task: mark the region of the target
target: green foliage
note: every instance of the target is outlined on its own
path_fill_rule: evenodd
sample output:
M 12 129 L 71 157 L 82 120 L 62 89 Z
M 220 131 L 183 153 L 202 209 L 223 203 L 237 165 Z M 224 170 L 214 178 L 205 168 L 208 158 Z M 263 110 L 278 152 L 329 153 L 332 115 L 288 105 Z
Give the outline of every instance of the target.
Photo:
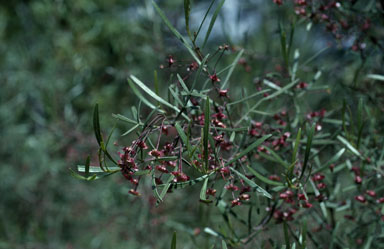
M 1 165 L 0 248 L 170 248 L 176 248 L 176 230 L 178 248 L 328 248 L 383 248 L 383 209 L 380 200 L 384 193 L 382 185 L 384 155 L 383 48 L 382 5 L 377 1 L 340 1 L 341 7 L 331 14 L 329 18 L 345 17 L 350 23 L 350 29 L 344 30 L 336 20 L 326 21 L 314 18 L 297 16 L 294 12 L 294 1 L 284 1 L 283 6 L 247 0 L 238 2 L 239 9 L 229 1 L 101 1 L 83 0 L 77 1 L 15 0 L 0 5 L 1 73 L 0 109 Z M 140 168 L 131 175 L 140 181 L 138 189 L 122 176 L 117 152 L 138 139 L 146 140 L 148 149 L 138 150 L 137 157 Z M 148 156 L 148 152 L 176 140 L 175 155 Z M 352 49 L 347 40 L 336 41 L 331 27 L 334 22 L 356 46 Z M 155 166 L 176 161 L 172 174 L 160 176 Z M 227 117 L 220 127 L 213 123 L 219 108 Z M 249 186 L 252 191 L 241 194 L 231 189 L 230 183 L 242 188 Z M 177 182 L 180 166 L 191 179 Z M 227 150 L 218 143 L 220 133 L 232 147 Z M 196 117 L 203 114 L 206 118 L 196 125 Z M 211 169 L 211 165 L 220 163 L 223 167 Z M 279 139 L 285 139 L 283 144 L 273 144 Z M 141 197 L 128 194 L 137 190 Z M 163 123 L 169 135 L 162 133 Z M 214 82 L 214 75 L 223 80 Z M 313 1 L 314 11 L 318 3 Z

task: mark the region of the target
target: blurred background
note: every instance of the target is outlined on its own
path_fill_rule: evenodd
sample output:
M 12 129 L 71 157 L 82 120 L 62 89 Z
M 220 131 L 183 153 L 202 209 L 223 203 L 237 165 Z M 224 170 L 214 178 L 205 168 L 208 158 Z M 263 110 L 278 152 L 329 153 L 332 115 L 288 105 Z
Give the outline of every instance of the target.
M 134 74 L 145 82 L 152 82 L 154 70 L 158 71 L 160 79 L 166 80 L 169 75 L 168 69 L 160 70 L 160 64 L 166 64 L 166 57 L 171 54 L 178 58 L 185 58 L 187 66 L 191 61 L 189 55 L 164 25 L 149 1 L 119 0 L 13 0 L 0 2 L 0 154 L 1 158 L 0 175 L 0 248 L 169 248 L 173 230 L 183 231 L 177 236 L 185 248 L 194 248 L 195 238 L 203 236 L 199 231 L 206 220 L 209 211 L 197 201 L 199 190 L 188 190 L 167 200 L 166 204 L 156 209 L 151 198 L 135 198 L 127 193 L 129 188 L 120 174 L 93 182 L 85 182 L 71 177 L 69 168 L 75 169 L 77 164 L 83 164 L 87 155 L 96 156 L 97 145 L 93 135 L 92 120 L 92 111 L 95 104 L 99 102 L 102 130 L 107 134 L 115 123 L 111 113 L 126 114 L 137 102 L 126 81 L 128 75 Z M 227 0 L 222 10 L 205 51 L 214 50 L 225 42 L 233 47 L 245 47 L 250 68 L 246 69 L 239 66 L 233 77 L 246 88 L 253 89 L 255 77 L 277 70 L 282 62 L 278 26 L 279 21 L 288 22 L 291 13 L 284 8 L 278 8 L 272 1 L 250 0 L 237 1 Z M 323 81 L 340 78 L 340 83 L 332 90 L 348 96 L 350 90 L 343 88 L 342 82 L 350 82 L 353 76 L 343 77 L 360 68 L 359 55 L 339 44 L 325 51 L 328 60 L 316 59 L 301 77 L 311 80 L 316 72 L 323 69 Z M 332 40 L 323 27 L 313 27 L 309 32 L 304 24 L 298 27 L 294 41 L 295 47 L 300 47 L 301 58 L 307 59 L 330 44 Z M 172 0 L 162 0 L 159 4 L 173 24 L 184 34 L 184 14 L 182 1 Z M 194 1 L 192 6 L 191 21 L 192 30 L 196 30 L 211 1 L 207 0 Z M 112 139 L 122 145 L 129 145 L 132 138 L 119 139 L 120 135 L 128 128 L 119 123 Z M 315 105 L 326 108 L 340 103 L 326 101 L 327 97 L 317 97 Z M 232 61 L 236 53 L 229 52 L 221 62 L 224 66 Z M 345 61 L 343 67 L 334 58 Z M 376 72 L 381 71 L 378 63 Z

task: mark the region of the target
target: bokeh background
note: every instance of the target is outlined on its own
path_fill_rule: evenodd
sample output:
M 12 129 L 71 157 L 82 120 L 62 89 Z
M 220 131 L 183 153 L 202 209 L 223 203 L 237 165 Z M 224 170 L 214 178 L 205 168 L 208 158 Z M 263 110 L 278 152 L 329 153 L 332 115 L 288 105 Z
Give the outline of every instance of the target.
M 92 121 L 92 108 L 99 102 L 101 122 L 104 132 L 108 133 L 114 124 L 112 113 L 126 114 L 137 102 L 126 81 L 128 75 L 134 74 L 145 82 L 152 82 L 154 70 L 158 72 L 163 85 L 169 73 L 166 69 L 160 69 L 160 64 L 166 64 L 166 57 L 171 54 L 190 64 L 190 57 L 161 21 L 149 0 L 13 0 L 0 3 L 0 218 L 0 248 L 169 248 L 172 232 L 179 230 L 178 239 L 185 248 L 194 248 L 194 239 L 206 236 L 198 232 L 208 219 L 209 211 L 197 201 L 199 190 L 188 190 L 167 200 L 167 204 L 156 209 L 148 204 L 153 200 L 146 198 L 135 198 L 127 193 L 129 189 L 122 176 L 116 175 L 93 182 L 85 182 L 71 177 L 69 169 L 85 162 L 86 155 L 96 156 L 97 144 L 93 136 Z M 244 89 L 254 89 L 254 77 L 276 70 L 282 62 L 278 26 L 279 21 L 287 22 L 292 13 L 284 7 L 277 8 L 273 1 L 245 0 L 241 1 L 227 0 L 212 33 L 206 51 L 224 43 L 245 48 L 249 60 L 250 72 L 239 66 L 233 75 Z M 322 57 L 313 61 L 308 71 L 308 81 L 320 69 L 324 72 L 321 80 L 337 82 L 332 90 L 340 93 L 339 97 L 348 96 L 353 90 L 345 86 L 360 66 L 359 55 L 350 51 L 346 44 L 332 45 Z M 304 24 L 298 27 L 294 41 L 295 47 L 300 47 L 301 56 L 308 59 L 317 52 L 332 44 L 333 40 L 323 27 L 314 26 L 309 32 Z M 159 4 L 173 24 L 184 34 L 183 5 L 181 0 L 161 0 Z M 197 28 L 210 2 L 206 0 L 194 0 L 192 8 L 191 19 L 193 30 Z M 121 145 L 130 144 L 131 137 L 118 138 L 128 128 L 119 123 L 112 138 Z M 313 100 L 318 107 L 328 108 L 341 103 L 329 101 L 325 95 Z M 380 72 L 380 58 L 372 61 L 370 71 Z M 233 60 L 235 53 L 230 53 L 221 60 L 223 65 Z

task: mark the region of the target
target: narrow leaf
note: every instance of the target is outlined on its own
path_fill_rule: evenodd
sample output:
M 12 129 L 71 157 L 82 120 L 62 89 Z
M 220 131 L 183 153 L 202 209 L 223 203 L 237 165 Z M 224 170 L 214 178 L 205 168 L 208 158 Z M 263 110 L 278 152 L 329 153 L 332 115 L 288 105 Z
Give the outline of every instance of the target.
M 136 96 L 146 105 L 152 109 L 157 109 L 157 107 L 155 106 L 146 99 L 135 86 L 133 82 L 129 79 L 128 78 L 128 82 L 130 86 L 130 87 Z M 159 112 L 164 113 L 166 112 L 162 110 L 158 110 L 160 111 Z
M 244 51 L 244 49 L 242 49 L 238 54 L 235 59 L 232 63 L 228 73 L 224 81 L 221 86 L 221 89 L 224 89 L 227 85 L 229 81 L 229 79 L 231 76 L 234 70 L 234 69 L 238 63 L 238 62 L 240 59 Z
M 124 116 L 120 114 L 112 114 L 112 118 L 113 117 L 119 120 L 126 122 L 130 124 L 134 124 L 134 125 L 138 124 L 136 121 Z M 144 124 L 139 124 L 141 125 L 142 125 Z
M 369 74 L 368 73 L 367 78 L 380 81 L 384 81 L 384 75 L 373 74 Z
M 251 187 L 256 189 L 259 193 L 261 193 L 266 197 L 272 199 L 272 197 L 270 193 L 269 193 L 258 185 L 253 181 L 248 178 L 244 175 L 236 170 L 232 168 L 230 168 L 232 172 L 233 172 L 237 175 L 243 180 Z
M 327 169 L 331 164 L 336 162 L 344 153 L 346 149 L 344 148 L 343 148 L 327 162 L 320 168 L 314 171 L 314 173 L 320 172 Z
M 222 249 L 228 249 L 226 242 L 223 240 L 222 241 Z
M 296 160 L 297 155 L 299 147 L 301 136 L 301 128 L 299 128 L 295 142 L 294 148 L 292 156 L 292 158 L 291 162 L 295 162 Z
M 192 39 L 192 36 L 190 30 L 189 23 L 190 11 L 191 9 L 190 4 L 190 0 L 184 0 L 184 4 L 185 20 L 186 30 L 190 38 Z
M 199 65 L 201 64 L 201 62 L 193 50 L 190 45 L 185 39 L 173 26 L 165 15 L 164 13 L 159 7 L 154 0 L 152 0 L 152 3 L 158 13 L 166 25 L 170 30 L 183 44 L 187 49 L 192 56 Z
M 85 176 L 88 177 L 89 175 L 90 170 L 89 172 L 90 169 L 90 156 L 88 156 L 86 160 L 85 167 Z
M 177 77 L 183 89 L 188 93 L 189 93 L 189 90 L 181 76 L 178 74 L 177 73 Z
M 235 156 L 235 157 L 226 163 L 225 162 L 225 166 L 227 166 L 235 162 L 242 157 L 250 152 L 254 150 L 266 140 L 272 136 L 271 133 L 270 135 L 266 135 L 257 140 L 253 143 L 250 145 L 245 149 L 236 155 Z
M 100 146 L 102 139 L 102 137 L 100 129 L 99 117 L 98 104 L 96 104 L 94 109 L 93 120 L 93 124 L 95 136 L 98 143 Z
M 172 109 L 177 112 L 180 112 L 180 110 L 176 107 L 172 105 L 159 96 L 146 86 L 146 85 L 133 75 L 130 76 L 134 83 L 135 83 L 143 90 L 149 95 L 156 100 L 162 104 Z M 182 115 L 186 120 L 190 121 L 189 117 L 183 113 Z
M 129 134 L 141 125 L 137 124 L 131 128 L 127 131 L 120 136 L 125 136 Z
M 271 180 L 269 178 L 265 177 L 257 172 L 257 171 L 249 166 L 247 166 L 248 170 L 257 178 L 263 182 L 270 185 L 280 186 L 284 186 L 284 184 L 283 183 Z
M 353 145 L 348 142 L 345 138 L 339 135 L 338 134 L 337 138 L 340 142 L 344 144 L 351 152 L 360 158 L 363 159 L 362 155 L 360 153 L 357 149 L 355 149 Z
M 209 164 L 209 154 L 208 141 L 208 137 L 210 126 L 210 101 L 208 95 L 205 102 L 204 113 L 204 119 L 203 138 L 204 157 L 205 163 L 205 168 L 207 171 L 209 167 L 208 162 Z
M 171 245 L 171 249 L 176 249 L 176 232 L 174 232 L 173 235 Z
M 204 39 L 204 41 L 202 47 L 203 48 L 204 48 L 209 37 L 213 27 L 216 21 L 216 19 L 219 13 L 221 8 L 223 5 L 225 1 L 226 0 L 222 0 L 218 5 L 211 19 L 206 35 Z
M 206 178 L 204 181 L 203 185 L 200 192 L 200 200 L 204 202 L 208 201 L 206 196 L 207 186 L 209 178 Z
M 312 146 L 312 141 L 315 131 L 315 125 L 311 125 L 313 126 L 307 130 L 307 141 L 306 148 L 305 152 L 303 165 L 302 170 L 300 177 L 300 179 L 302 178 L 307 167 L 309 157 L 311 148 Z

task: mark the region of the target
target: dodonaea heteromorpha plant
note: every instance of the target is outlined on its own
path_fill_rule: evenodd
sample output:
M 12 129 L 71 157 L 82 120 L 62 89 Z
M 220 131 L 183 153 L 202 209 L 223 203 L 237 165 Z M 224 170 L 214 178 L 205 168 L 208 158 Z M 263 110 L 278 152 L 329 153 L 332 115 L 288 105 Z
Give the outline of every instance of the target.
M 118 161 L 107 148 L 110 139 L 104 140 L 99 123 L 98 105 L 94 109 L 94 124 L 95 134 L 100 147 L 99 152 L 100 166 L 90 166 L 89 161 L 78 169 L 87 175 L 78 177 L 89 180 L 120 172 L 124 176 L 130 186 L 129 194 L 140 197 L 148 186 L 148 178 L 158 205 L 164 201 L 168 194 L 185 187 L 200 188 L 200 202 L 218 208 L 225 218 L 223 222 L 229 222 L 225 217 L 230 216 L 248 228 L 247 232 L 218 233 L 210 228 L 204 229 L 208 234 L 220 237 L 233 246 L 249 243 L 259 232 L 281 223 L 287 248 L 293 244 L 302 248 L 309 244 L 314 248 L 322 247 L 322 237 L 332 237 L 332 247 L 353 247 L 356 238 L 369 247 L 378 236 L 383 218 L 381 188 L 373 190 L 382 178 L 382 170 L 379 166 L 383 158 L 383 152 L 370 149 L 378 142 L 364 139 L 363 135 L 373 130 L 366 125 L 368 121 L 366 114 L 373 109 L 361 99 L 354 114 L 345 102 L 340 109 L 328 111 L 324 107 L 313 109 L 307 95 L 330 88 L 317 83 L 321 75 L 320 71 L 313 74 L 311 82 L 300 78 L 300 50 L 296 49 L 291 57 L 292 43 L 287 41 L 284 26 L 280 27 L 281 48 L 284 66 L 277 74 L 268 73 L 255 78 L 253 92 L 240 94 L 241 83 L 231 77 L 237 65 L 243 65 L 246 73 L 251 70 L 247 62 L 247 50 L 223 44 L 211 53 L 206 53 L 204 48 L 218 13 L 224 1 L 218 4 L 201 47 L 197 41 L 200 29 L 192 35 L 189 25 L 189 1 L 185 1 L 186 24 L 189 41 L 174 28 L 154 1 L 154 7 L 170 30 L 181 42 L 189 53 L 188 61 L 170 54 L 160 68 L 171 75 L 166 95 L 159 88 L 159 81 L 155 73 L 154 90 L 132 74 L 128 80 L 129 87 L 141 102 L 130 118 L 116 113 L 115 118 L 131 125 L 125 135 L 136 132 L 137 136 L 129 145 L 120 148 Z M 312 8 L 323 12 L 307 18 L 316 21 L 319 14 L 323 21 L 332 22 L 333 13 L 326 17 L 325 12 L 345 5 L 328 1 L 326 7 L 319 7 L 312 1 L 295 1 L 296 10 L 302 17 Z M 220 69 L 220 61 L 232 52 L 234 56 L 232 63 Z M 373 223 L 369 232 L 358 234 L 358 227 Z M 259 222 L 251 221 L 253 208 L 258 210 Z M 248 210 L 248 217 L 244 220 L 240 210 Z M 331 28 L 338 39 L 337 29 Z M 280 5 L 284 1 L 274 1 Z M 342 229 L 350 230 L 343 234 Z M 116 164 L 112 168 L 109 163 Z

